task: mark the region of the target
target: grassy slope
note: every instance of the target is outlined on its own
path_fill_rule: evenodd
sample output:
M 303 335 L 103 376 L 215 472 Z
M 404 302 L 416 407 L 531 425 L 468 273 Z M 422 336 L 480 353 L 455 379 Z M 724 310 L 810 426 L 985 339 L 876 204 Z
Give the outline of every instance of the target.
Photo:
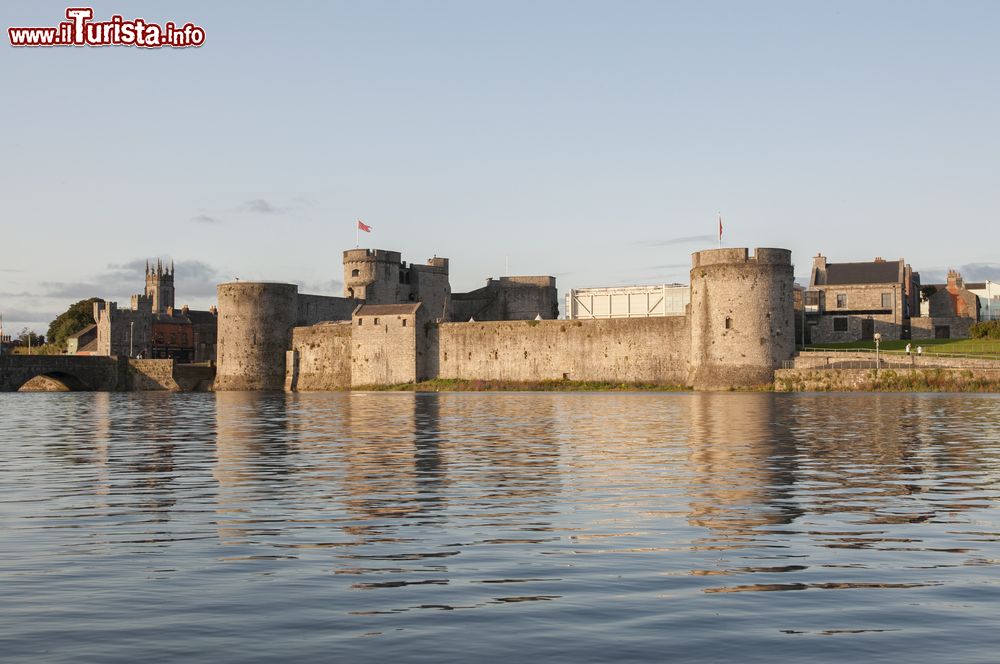
M 881 350 L 890 352 L 897 351 L 904 351 L 907 343 L 911 344 L 912 352 L 916 352 L 917 346 L 922 346 L 925 354 L 975 355 L 990 356 L 1000 358 L 1000 340 L 990 339 L 932 339 L 928 340 L 895 340 L 882 342 L 880 346 Z M 807 348 L 814 349 L 848 350 L 857 349 L 875 349 L 875 341 L 858 341 L 856 342 L 821 344 L 811 344 Z
M 416 383 L 409 383 L 387 386 L 374 386 L 353 388 L 357 390 L 378 391 L 412 391 L 425 392 L 456 391 L 686 391 L 690 389 L 679 385 L 618 383 L 560 380 L 532 381 L 525 382 L 515 381 L 491 381 L 438 379 Z

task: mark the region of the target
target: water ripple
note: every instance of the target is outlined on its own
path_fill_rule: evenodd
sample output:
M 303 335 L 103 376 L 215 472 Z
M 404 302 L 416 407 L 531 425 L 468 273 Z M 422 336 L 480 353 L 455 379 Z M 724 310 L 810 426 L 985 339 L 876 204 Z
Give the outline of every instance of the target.
M 291 660 L 505 661 L 514 658 L 580 662 L 677 660 L 746 662 L 871 660 L 879 652 L 907 662 L 992 661 L 1000 645 L 994 608 L 1000 597 L 994 569 L 1000 562 L 1000 398 L 988 395 L 573 394 L 59 394 L 0 394 L 0 569 L 5 601 L 0 647 L 11 661 L 137 661 L 154 652 L 174 660 L 224 662 Z

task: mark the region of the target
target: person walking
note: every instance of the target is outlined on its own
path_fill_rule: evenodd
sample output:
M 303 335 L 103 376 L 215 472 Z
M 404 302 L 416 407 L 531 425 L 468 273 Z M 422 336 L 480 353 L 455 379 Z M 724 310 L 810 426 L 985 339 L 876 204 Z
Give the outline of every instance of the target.
M 905 347 L 905 352 L 907 356 L 911 356 L 911 344 L 908 342 Z

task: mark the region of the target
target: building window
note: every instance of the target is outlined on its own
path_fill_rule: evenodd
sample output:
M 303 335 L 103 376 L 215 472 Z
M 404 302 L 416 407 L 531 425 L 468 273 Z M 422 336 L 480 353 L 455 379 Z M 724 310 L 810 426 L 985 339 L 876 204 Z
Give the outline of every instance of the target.
M 836 332 L 848 332 L 848 317 L 834 317 L 833 320 L 833 330 Z
M 882 293 L 881 297 L 883 309 L 893 308 L 893 295 L 890 293 Z
M 353 269 L 351 273 L 351 276 L 354 277 L 359 277 L 360 273 L 359 269 Z
M 837 294 L 836 298 L 837 304 L 837 308 L 847 308 L 847 294 Z
M 404 319 L 402 321 L 402 327 L 406 327 L 407 325 L 407 321 L 408 320 Z
M 374 320 L 374 324 L 377 325 L 379 325 L 379 318 L 376 317 Z
M 728 329 L 732 329 L 732 318 L 728 316 L 725 319 L 725 329 L 730 330 Z
M 361 326 L 362 326 L 363 322 L 363 319 L 359 318 L 358 321 L 358 325 Z

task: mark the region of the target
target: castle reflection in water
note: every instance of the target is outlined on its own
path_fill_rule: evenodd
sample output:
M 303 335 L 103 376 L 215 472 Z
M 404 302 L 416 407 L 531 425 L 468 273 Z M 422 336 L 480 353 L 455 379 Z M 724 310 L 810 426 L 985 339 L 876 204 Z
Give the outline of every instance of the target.
M 276 394 L 234 392 L 211 395 L 133 394 L 88 394 L 88 407 L 64 412 L 68 422 L 86 422 L 87 436 L 67 442 L 53 436 L 48 453 L 69 463 L 96 466 L 93 499 L 112 509 L 130 508 L 168 522 L 179 499 L 213 505 L 217 537 L 226 542 L 264 543 L 294 523 L 301 525 L 293 547 L 345 547 L 406 537 L 407 529 L 474 525 L 485 537 L 529 530 L 545 541 L 561 533 L 580 546 L 627 536 L 663 547 L 683 520 L 691 547 L 722 550 L 757 543 L 765 547 L 770 535 L 815 530 L 818 545 L 863 547 L 879 539 L 823 532 L 824 514 L 857 512 L 852 521 L 861 527 L 918 522 L 981 506 L 960 496 L 963 474 L 983 473 L 984 421 L 998 433 L 992 400 L 956 396 L 966 411 L 983 411 L 965 428 L 946 416 L 952 399 L 922 395 L 780 395 L 763 393 L 607 394 L 502 394 L 370 393 Z M 928 479 L 947 472 L 956 498 L 941 494 L 899 510 L 899 496 L 923 494 L 934 488 Z M 216 485 L 192 497 L 186 478 L 209 469 Z M 272 512 L 274 499 L 294 500 L 301 495 L 301 510 Z

